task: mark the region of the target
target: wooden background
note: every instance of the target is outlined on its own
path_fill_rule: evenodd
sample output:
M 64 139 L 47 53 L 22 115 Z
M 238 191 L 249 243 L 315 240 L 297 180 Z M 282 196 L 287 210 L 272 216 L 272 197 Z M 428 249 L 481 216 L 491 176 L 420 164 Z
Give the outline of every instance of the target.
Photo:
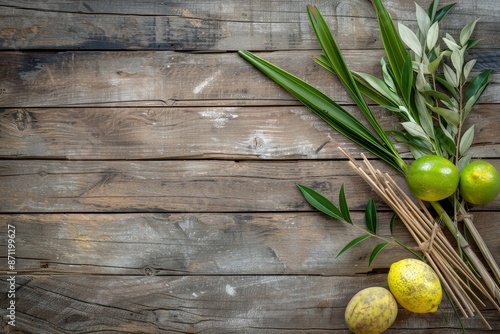
M 294 184 L 306 184 L 334 200 L 343 183 L 357 224 L 363 226 L 363 206 L 374 194 L 356 177 L 336 148 L 340 145 L 357 157 L 362 150 L 342 138 L 290 96 L 240 58 L 235 51 L 247 48 L 314 84 L 349 109 L 351 102 L 333 78 L 310 59 L 320 53 L 306 16 L 306 0 L 129 1 L 59 1 L 0 0 L 0 248 L 2 333 L 298 333 L 347 332 L 343 317 L 346 304 L 355 292 L 369 286 L 386 286 L 386 273 L 391 263 L 409 255 L 396 246 L 385 249 L 370 268 L 367 258 L 377 241 L 370 240 L 336 258 L 340 248 L 362 232 L 315 212 L 305 201 Z M 500 169 L 500 112 L 500 8 L 496 0 L 460 0 L 442 27 L 456 37 L 464 24 L 480 17 L 475 37 L 482 40 L 472 54 L 479 59 L 475 70 L 494 69 L 493 81 L 469 118 L 476 126 L 476 137 L 472 150 L 475 158 L 486 159 Z M 376 74 L 382 53 L 374 11 L 368 0 L 310 0 L 323 12 L 352 68 Z M 460 323 L 446 300 L 440 313 L 420 315 L 401 310 L 389 333 L 459 333 Z M 475 223 L 496 258 L 500 262 L 500 199 L 474 210 Z M 7 325 L 7 225 L 16 227 L 16 328 Z M 384 2 L 394 18 L 414 28 L 414 0 L 388 0 Z M 487 304 L 481 310 L 494 329 L 500 330 L 500 315 Z M 389 238 L 388 222 L 392 215 L 380 201 L 381 234 Z M 476 317 L 462 320 L 469 333 L 483 333 L 483 323 Z M 396 226 L 395 237 L 412 246 L 413 242 L 402 226 Z M 385 128 L 398 126 L 392 117 L 380 113 Z M 416 0 L 425 9 L 430 1 Z M 388 168 L 375 160 L 378 168 Z

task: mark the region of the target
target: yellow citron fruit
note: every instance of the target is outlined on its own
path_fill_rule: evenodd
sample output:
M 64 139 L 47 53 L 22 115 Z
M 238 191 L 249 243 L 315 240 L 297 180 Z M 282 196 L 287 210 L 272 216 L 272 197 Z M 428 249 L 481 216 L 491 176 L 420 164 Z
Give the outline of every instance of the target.
M 422 261 L 415 259 L 403 259 L 391 265 L 388 275 L 388 284 L 390 290 L 400 305 L 411 312 L 420 313 L 431 313 L 437 311 L 442 298 L 442 288 L 438 277 L 434 270 L 427 264 Z
M 444 157 L 433 155 L 427 155 L 416 159 L 408 168 L 406 179 L 409 189 L 416 197 L 425 201 L 439 201 L 448 197 L 454 193 L 458 187 L 460 176 L 459 172 L 455 165 Z
M 487 162 L 479 160 L 470 163 L 463 168 L 460 177 L 460 181 L 459 188 L 461 196 L 469 203 L 477 205 L 484 205 L 494 200 L 500 192 L 500 175 L 494 166 Z
M 390 291 L 382 287 L 370 287 L 362 290 L 355 294 L 347 305 L 345 313 L 345 321 L 351 331 L 356 334 L 380 334 L 392 325 L 396 318 L 398 310 L 398 306 L 396 301 Z

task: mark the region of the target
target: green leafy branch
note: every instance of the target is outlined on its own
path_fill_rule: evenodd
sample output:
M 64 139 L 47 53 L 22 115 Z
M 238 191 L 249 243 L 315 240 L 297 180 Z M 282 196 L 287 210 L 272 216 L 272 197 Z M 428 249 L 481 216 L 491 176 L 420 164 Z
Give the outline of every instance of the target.
M 339 192 L 338 207 L 321 194 L 312 189 L 302 185 L 298 184 L 297 185 L 307 202 L 317 210 L 335 219 L 342 221 L 351 225 L 364 233 L 352 240 L 343 247 L 336 256 L 337 257 L 356 245 L 369 238 L 374 237 L 382 240 L 382 242 L 377 244 L 372 251 L 369 257 L 369 266 L 371 266 L 378 254 L 391 243 L 402 247 L 418 258 L 422 259 L 421 255 L 399 241 L 393 238 L 390 240 L 377 234 L 378 222 L 378 217 L 376 205 L 373 199 L 369 199 L 365 211 L 365 220 L 366 230 L 353 223 L 345 195 L 344 184 L 342 184 Z M 390 224 L 390 232 L 392 237 L 394 226 L 397 216 L 393 215 Z
M 491 71 L 484 71 L 468 82 L 468 78 L 474 66 L 474 61 L 464 62 L 465 52 L 478 42 L 470 39 L 476 22 L 468 24 L 462 31 L 458 41 L 448 34 L 442 39 L 448 48 L 441 50 L 438 43 L 439 23 L 451 9 L 453 4 L 438 9 L 439 0 L 433 0 L 427 13 L 417 6 L 417 22 L 420 28 L 416 33 L 399 23 L 399 33 L 381 0 L 371 0 L 376 10 L 382 39 L 388 62 L 381 61 L 383 78 L 379 79 L 371 75 L 350 71 L 340 50 L 327 25 L 317 8 L 312 6 L 307 7 L 309 18 L 323 54 L 314 60 L 336 76 L 368 122 L 368 126 L 364 125 L 342 107 L 311 85 L 248 51 L 239 51 L 239 55 L 284 88 L 338 132 L 359 145 L 405 176 L 407 165 L 389 138 L 407 145 L 414 158 L 429 154 L 437 154 L 453 160 L 459 165 L 467 163 L 467 152 L 473 140 L 474 128 L 462 129 L 464 120 L 489 83 Z M 500 301 L 500 289 L 461 233 L 457 229 L 457 213 L 453 220 L 439 202 L 431 202 L 432 207 L 454 236 L 466 256 L 483 278 L 492 294 Z M 401 118 L 401 129 L 397 131 L 384 131 L 364 98 L 370 99 Z M 403 219 L 407 213 L 416 214 L 412 207 L 409 212 L 398 210 L 399 217 Z M 496 267 L 491 265 L 487 252 L 482 252 L 493 271 Z M 333 208 L 324 201 L 319 202 L 325 205 L 317 210 Z M 464 219 L 470 231 L 475 227 Z M 463 205 L 455 205 L 462 213 Z M 426 211 L 424 204 L 420 202 L 422 210 Z M 455 281 L 455 285 L 462 286 L 461 282 Z M 462 302 L 454 299 L 458 306 Z M 481 238 L 475 241 L 481 245 Z

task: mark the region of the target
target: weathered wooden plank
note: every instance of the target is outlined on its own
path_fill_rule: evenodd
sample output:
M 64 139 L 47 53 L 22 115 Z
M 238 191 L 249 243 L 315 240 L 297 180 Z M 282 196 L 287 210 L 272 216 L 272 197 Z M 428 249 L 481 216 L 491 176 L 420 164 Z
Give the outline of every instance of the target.
M 184 275 L 188 274 L 205 275 L 253 274 L 266 275 L 326 275 L 343 276 L 386 272 L 392 263 L 400 259 L 413 256 L 391 241 L 389 226 L 392 212 L 379 212 L 379 225 L 378 234 L 393 243 L 380 253 L 372 267 L 368 267 L 368 257 L 380 239 L 367 240 L 340 256 L 336 257 L 340 250 L 350 241 L 366 231 L 363 212 L 353 212 L 353 219 L 357 227 L 334 220 L 320 213 L 274 213 L 209 214 L 56 214 L 0 215 L 0 227 L 6 232 L 8 224 L 14 226 L 16 233 L 16 270 L 19 275 L 79 274 L 134 275 Z M 474 223 L 494 257 L 500 262 L 500 236 L 491 222 L 500 220 L 500 212 L 474 212 Z M 397 222 L 393 232 L 393 237 L 412 248 L 416 245 L 403 224 Z M 0 247 L 7 248 L 7 237 L 5 233 L 0 236 Z M 0 271 L 8 271 L 7 261 L 1 261 Z
M 104 160 L 113 159 L 218 158 L 253 159 L 327 159 L 344 157 L 336 147 L 341 146 L 352 152 L 361 152 L 356 146 L 342 136 L 336 133 L 320 119 L 304 107 L 294 106 L 290 107 L 218 107 L 196 108 L 80 108 L 28 109 L 14 109 L 0 110 L 0 157 L 46 157 L 51 158 Z M 386 116 L 384 125 L 389 128 L 394 127 Z M 486 149 L 492 149 L 494 145 L 490 145 Z
M 282 333 L 299 332 L 326 333 L 334 330 L 348 333 L 343 317 L 348 300 L 360 289 L 371 286 L 386 286 L 386 275 L 375 275 L 359 277 L 283 276 L 199 276 L 163 277 L 156 276 L 130 277 L 89 276 L 80 276 L 16 277 L 16 330 L 33 333 L 49 334 L 85 332 L 182 333 Z M 431 314 L 416 314 L 400 309 L 396 321 L 386 333 L 434 333 L 438 328 L 440 333 L 455 333 L 459 331 L 460 325 L 448 302 L 443 300 L 442 311 Z M 462 321 L 470 333 L 488 333 L 479 317 L 475 316 Z M 494 329 L 500 329 L 500 320 L 497 311 L 483 307 L 483 313 Z M 0 287 L 4 292 L 8 288 L 5 275 L 0 281 Z M 7 306 L 4 298 L 1 302 L 3 311 Z M 4 327 L 6 318 L 2 317 Z
M 344 158 L 337 147 L 343 147 L 354 155 L 359 155 L 363 150 L 333 130 L 306 108 L 299 106 L 284 106 L 280 107 L 245 107 L 167 108 L 163 107 L 137 108 L 90 108 L 8 109 L 0 110 L 0 156 L 11 158 L 53 158 L 89 160 L 200 158 L 249 159 L 333 159 Z M 471 113 L 465 126 L 475 125 L 476 133 L 475 142 L 470 151 L 474 157 L 489 158 L 499 157 L 499 145 L 496 127 L 500 120 L 496 104 L 482 104 Z M 376 110 L 384 129 L 394 129 L 397 119 Z M 345 107 L 360 118 L 360 113 L 355 108 Z M 406 150 L 402 145 L 399 149 L 403 154 Z
M 62 1 L 48 3 L 27 1 L 0 1 L 2 16 L 0 23 L 0 49 L 127 49 L 199 50 L 223 51 L 244 49 L 265 50 L 292 50 L 318 48 L 308 22 L 305 2 L 301 0 L 291 1 L 253 1 L 235 0 L 216 3 L 210 2 L 202 3 L 195 1 L 169 2 L 149 1 L 137 3 L 120 3 L 109 1 L 88 1 L 84 2 Z M 328 1 L 313 1 L 321 10 L 342 47 L 350 49 L 380 49 L 381 45 L 374 9 L 366 0 L 344 0 Z M 479 17 L 477 38 L 483 40 L 479 48 L 495 48 L 499 41 L 500 22 L 496 19 L 500 12 L 495 0 L 482 0 L 480 7 L 474 0 L 460 0 L 441 28 L 457 37 L 463 25 Z M 397 1 L 392 0 L 384 2 L 394 18 L 415 28 L 415 6 L 412 0 Z M 420 0 L 420 5 L 427 9 L 429 2 Z
M 310 209 L 295 185 L 296 181 L 311 186 L 331 197 L 337 197 L 342 182 L 350 192 L 352 207 L 359 208 L 367 202 L 368 188 L 350 169 L 345 161 L 304 161 L 264 163 L 202 160 L 188 161 L 58 161 L 34 160 L 22 164 L 14 160 L 4 160 L 0 165 L 0 206 L 2 212 L 100 212 L 121 211 L 130 212 L 153 211 L 196 212 L 298 211 Z
M 206 214 L 48 214 L 28 215 L 0 215 L 0 227 L 7 231 L 7 225 L 15 226 L 17 243 L 16 254 L 16 271 L 20 274 L 56 274 L 169 275 L 202 274 L 208 275 L 247 274 L 269 275 L 274 274 L 348 275 L 363 274 L 373 271 L 368 266 L 368 256 L 379 240 L 366 241 L 358 247 L 336 259 L 338 252 L 351 240 L 363 233 L 364 223 L 364 214 L 356 211 L 352 217 L 360 229 L 318 213 Z M 374 264 L 373 268 L 388 268 L 392 262 L 411 255 L 395 244 L 382 253 Z M 390 240 L 389 223 L 392 213 L 380 213 L 380 223 L 379 234 Z M 393 232 L 397 238 L 412 248 L 415 244 L 401 223 Z M 486 235 L 488 244 L 498 244 L 500 237 Z M 0 247 L 8 247 L 5 233 L 0 240 Z M 492 220 L 500 214 L 483 214 Z M 0 268 L 6 269 L 7 261 L 2 261 Z M 40 238 L 41 234 L 51 238 Z M 480 223 L 478 229 L 483 230 Z
M 53 161 L 35 160 L 22 164 L 14 160 L 3 160 L 0 166 L 0 212 L 108 212 L 112 211 L 133 212 L 147 211 L 200 212 L 299 211 L 311 210 L 294 184 L 299 183 L 312 187 L 330 198 L 337 198 L 341 184 L 345 184 L 353 208 L 361 209 L 372 194 L 367 186 L 349 167 L 346 161 L 314 161 L 270 162 L 266 163 L 204 160 L 186 161 Z M 482 208 L 498 210 L 500 201 L 496 200 Z M 375 160 L 375 167 L 391 172 L 387 166 Z M 500 170 L 500 159 L 493 159 L 489 161 Z M 394 174 L 394 178 L 404 186 L 402 177 Z
M 106 106 L 112 105 L 141 106 L 153 105 L 160 106 L 224 106 L 298 104 L 290 95 L 234 53 L 214 54 L 197 54 L 170 52 L 66 52 L 53 54 L 29 53 L 0 53 L 0 73 L 4 74 L 0 82 L 0 108 L 11 108 L 83 105 Z M 347 95 L 330 73 L 316 64 L 310 57 L 321 54 L 315 50 L 308 51 L 261 53 L 260 55 L 306 80 L 342 104 L 351 103 Z M 377 75 L 380 71 L 379 59 L 384 55 L 379 51 L 370 52 L 370 57 L 366 57 L 366 50 L 345 52 L 346 60 L 354 70 Z M 481 103 L 498 103 L 500 95 L 500 74 L 493 72 L 492 82 L 481 99 Z M 488 56 L 479 59 L 477 67 L 500 68 L 498 51 L 492 50 Z

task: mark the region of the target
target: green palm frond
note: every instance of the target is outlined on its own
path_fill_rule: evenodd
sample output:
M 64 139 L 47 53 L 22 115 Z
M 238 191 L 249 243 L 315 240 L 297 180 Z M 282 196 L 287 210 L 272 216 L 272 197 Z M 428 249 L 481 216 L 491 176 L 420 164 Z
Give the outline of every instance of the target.
M 255 67 L 290 93 L 302 103 L 338 132 L 384 161 L 399 171 L 404 173 L 406 169 L 406 164 L 395 150 L 393 151 L 383 142 L 378 139 L 373 133 L 354 116 L 323 93 L 311 85 L 299 78 L 256 55 L 248 51 L 239 51 L 239 55 Z

